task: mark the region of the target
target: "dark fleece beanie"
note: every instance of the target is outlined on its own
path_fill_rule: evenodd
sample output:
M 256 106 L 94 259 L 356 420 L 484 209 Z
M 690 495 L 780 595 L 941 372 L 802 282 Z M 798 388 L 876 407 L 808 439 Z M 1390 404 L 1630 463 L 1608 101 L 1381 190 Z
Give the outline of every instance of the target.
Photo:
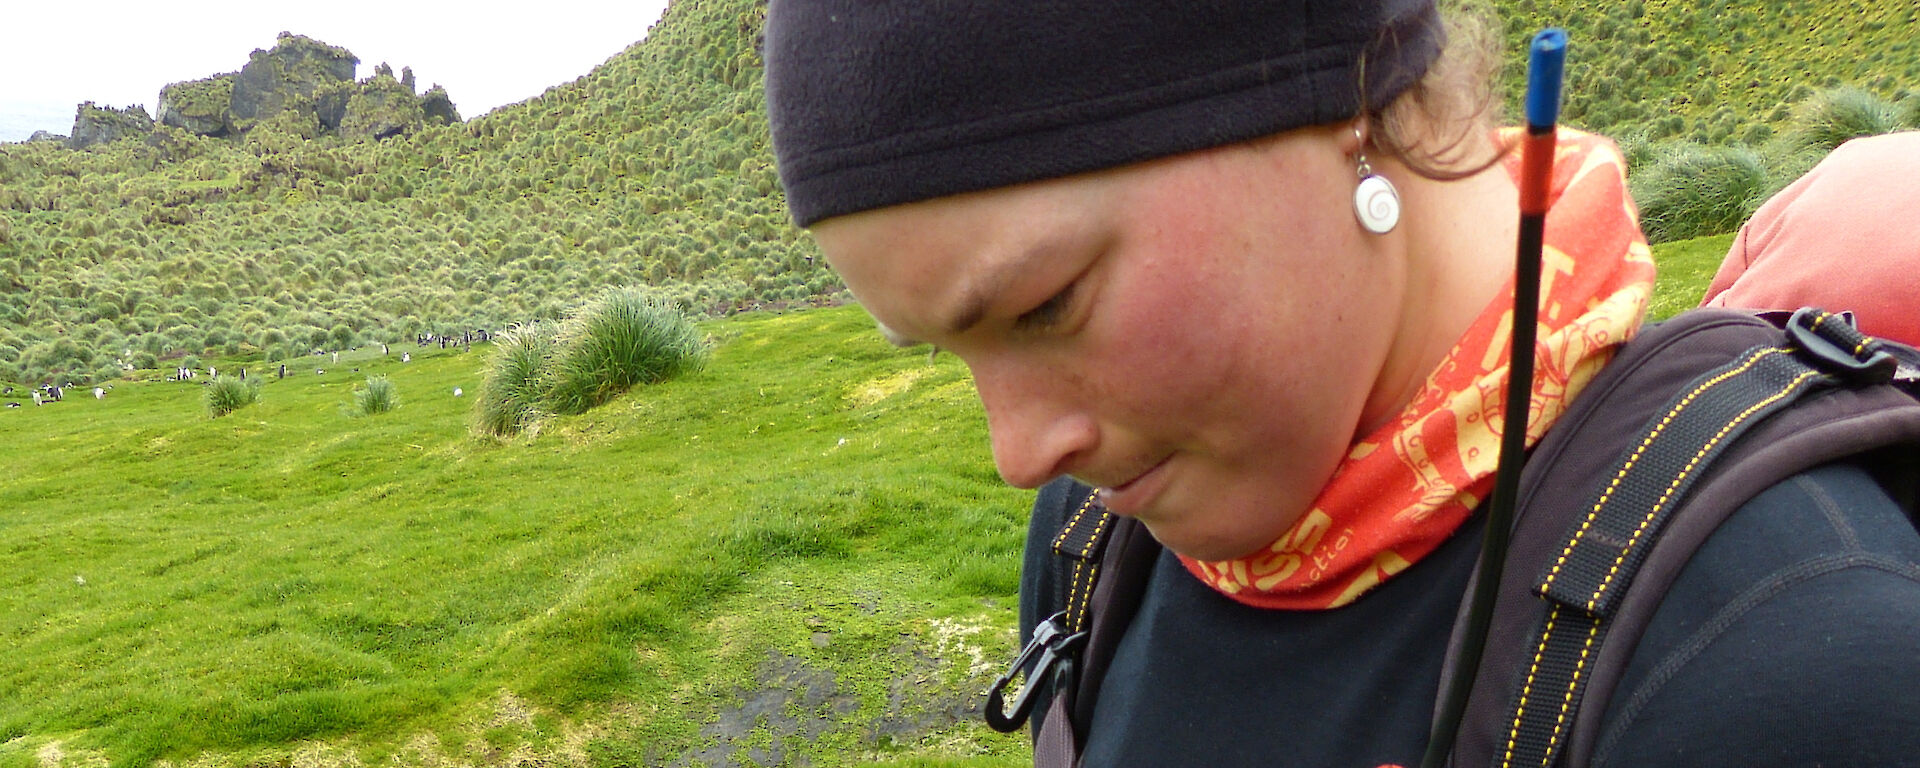
M 766 91 L 772 135 L 791 214 L 801 227 L 835 215 L 1101 169 L 1233 143 L 1300 127 L 1352 118 L 1359 113 L 1362 52 L 1369 106 L 1379 109 L 1420 77 L 1438 53 L 1443 39 L 1433 0 L 1179 0 L 771 0 L 765 31 Z

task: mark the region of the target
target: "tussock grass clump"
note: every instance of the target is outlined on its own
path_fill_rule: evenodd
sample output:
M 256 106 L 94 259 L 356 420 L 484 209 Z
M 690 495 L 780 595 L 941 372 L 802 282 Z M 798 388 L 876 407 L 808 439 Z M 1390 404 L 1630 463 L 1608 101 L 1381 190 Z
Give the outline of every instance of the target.
M 1784 137 L 1793 149 L 1815 151 L 1825 154 L 1851 138 L 1883 134 L 1901 129 L 1902 113 L 1896 106 L 1865 90 L 1852 87 L 1841 87 L 1818 92 L 1801 105 L 1797 112 L 1794 126 Z
M 518 433 L 538 419 L 543 413 L 546 385 L 544 375 L 547 362 L 554 354 L 557 326 L 548 322 L 536 322 L 496 336 L 493 352 L 483 372 L 484 376 L 476 402 L 472 427 L 478 433 L 505 437 Z
M 243 380 L 229 376 L 222 375 L 214 378 L 210 383 L 204 396 L 204 403 L 210 418 L 217 418 L 259 401 L 259 379 Z
M 705 347 L 692 322 L 679 310 L 656 301 L 642 289 L 614 288 L 593 299 L 560 326 L 546 400 L 554 413 L 579 414 L 614 397 L 636 385 L 659 382 L 703 363 Z
M 1896 108 L 1901 125 L 1906 129 L 1920 130 L 1920 92 L 1905 97 L 1896 104 Z
M 354 399 L 357 412 L 362 415 L 372 415 L 391 411 L 399 405 L 399 399 L 395 385 L 385 376 L 371 376 L 366 379 L 365 385 L 354 392 Z
M 1643 129 L 1630 132 L 1614 137 L 1616 145 L 1626 162 L 1630 176 L 1650 166 L 1657 160 L 1660 154 L 1660 145 L 1654 139 L 1649 131 Z
M 1659 243 L 1733 231 L 1744 222 L 1771 191 L 1767 162 L 1751 149 L 1735 146 L 1712 147 L 1688 143 L 1673 146 L 1630 180 L 1632 194 L 1640 207 L 1641 225 L 1650 243 Z

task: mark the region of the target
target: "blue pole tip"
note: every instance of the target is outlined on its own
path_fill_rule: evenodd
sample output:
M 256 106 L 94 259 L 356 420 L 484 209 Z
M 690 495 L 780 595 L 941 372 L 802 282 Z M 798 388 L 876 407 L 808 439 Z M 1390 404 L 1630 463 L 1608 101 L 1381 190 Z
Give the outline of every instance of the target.
M 1531 127 L 1548 127 L 1556 124 L 1560 109 L 1564 64 L 1568 42 L 1565 30 L 1557 27 L 1542 30 L 1534 36 L 1530 48 L 1529 74 L 1525 100 L 1526 119 Z

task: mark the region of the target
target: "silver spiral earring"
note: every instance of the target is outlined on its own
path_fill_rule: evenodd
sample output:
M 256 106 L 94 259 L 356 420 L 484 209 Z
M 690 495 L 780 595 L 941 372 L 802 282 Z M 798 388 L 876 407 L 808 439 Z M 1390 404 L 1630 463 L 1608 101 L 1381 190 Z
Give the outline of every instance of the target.
M 1357 218 L 1364 228 L 1375 234 L 1385 234 L 1394 229 L 1400 217 L 1400 201 L 1396 187 L 1385 177 L 1374 173 L 1362 151 L 1357 155 L 1357 172 L 1359 180 L 1354 197 L 1354 209 Z M 1356 138 L 1361 137 L 1357 127 L 1355 131 Z

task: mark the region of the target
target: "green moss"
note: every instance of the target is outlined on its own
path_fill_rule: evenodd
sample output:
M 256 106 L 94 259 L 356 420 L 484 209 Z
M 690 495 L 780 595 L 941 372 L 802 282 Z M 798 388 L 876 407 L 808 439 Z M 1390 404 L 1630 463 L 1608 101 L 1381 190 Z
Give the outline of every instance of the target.
M 313 65 L 304 71 L 323 70 L 334 75 L 331 79 L 351 79 L 359 60 L 350 50 L 335 46 L 301 35 L 283 33 L 277 38 L 275 46 L 266 54 L 285 62 Z M 343 62 L 347 67 L 342 75 L 340 66 Z M 300 72 L 283 72 L 283 74 L 297 74 Z
M 382 138 L 417 131 L 424 123 L 424 112 L 420 98 L 389 76 L 376 76 L 360 84 L 358 90 L 348 99 L 340 127 L 342 136 L 357 138 Z
M 236 73 L 228 73 L 204 79 L 171 84 L 162 89 L 161 98 L 171 107 L 190 117 L 219 117 L 224 115 L 230 105 Z

